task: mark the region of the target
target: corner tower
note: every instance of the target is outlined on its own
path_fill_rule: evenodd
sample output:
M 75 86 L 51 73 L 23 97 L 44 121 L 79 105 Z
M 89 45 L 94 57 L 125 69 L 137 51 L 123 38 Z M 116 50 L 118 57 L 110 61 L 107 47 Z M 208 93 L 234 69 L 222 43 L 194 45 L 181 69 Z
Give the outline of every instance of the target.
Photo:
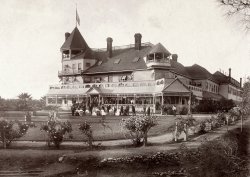
M 96 60 L 94 59 L 92 50 L 91 50 L 81 34 L 77 27 L 75 27 L 73 31 L 70 33 L 65 33 L 65 41 L 61 47 L 60 49 L 62 56 L 62 70 L 58 72 L 58 76 L 64 84 L 73 83 L 83 83 L 83 78 L 81 77 L 81 73 L 95 64 Z

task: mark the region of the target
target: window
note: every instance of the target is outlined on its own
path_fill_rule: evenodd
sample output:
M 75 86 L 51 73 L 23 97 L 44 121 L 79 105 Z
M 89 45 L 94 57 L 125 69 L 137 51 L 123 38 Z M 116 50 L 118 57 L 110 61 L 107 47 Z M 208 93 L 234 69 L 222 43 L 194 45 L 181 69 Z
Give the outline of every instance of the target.
M 86 63 L 86 67 L 90 67 L 91 65 L 91 63 L 87 62 Z
M 73 70 L 76 69 L 76 65 L 74 64 L 72 64 L 72 68 Z
M 78 70 L 81 70 L 81 63 L 78 63 Z
M 120 60 L 121 59 L 115 59 L 114 64 L 119 64 Z
M 140 58 L 139 57 L 135 57 L 133 60 L 134 63 L 139 61 Z

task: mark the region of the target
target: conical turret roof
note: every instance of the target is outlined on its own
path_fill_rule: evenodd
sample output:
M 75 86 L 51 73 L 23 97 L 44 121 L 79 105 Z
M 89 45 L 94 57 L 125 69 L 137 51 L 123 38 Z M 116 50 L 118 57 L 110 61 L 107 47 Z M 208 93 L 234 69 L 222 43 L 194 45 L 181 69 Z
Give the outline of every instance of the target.
M 79 49 L 84 51 L 89 48 L 86 42 L 79 31 L 77 27 L 75 27 L 73 31 L 72 31 L 70 35 L 64 43 L 61 48 L 61 50 L 78 49 Z
M 157 44 L 156 45 L 152 47 L 151 52 L 150 50 L 149 54 L 158 53 L 163 53 L 167 55 L 167 56 L 172 54 L 160 43 L 159 43 Z

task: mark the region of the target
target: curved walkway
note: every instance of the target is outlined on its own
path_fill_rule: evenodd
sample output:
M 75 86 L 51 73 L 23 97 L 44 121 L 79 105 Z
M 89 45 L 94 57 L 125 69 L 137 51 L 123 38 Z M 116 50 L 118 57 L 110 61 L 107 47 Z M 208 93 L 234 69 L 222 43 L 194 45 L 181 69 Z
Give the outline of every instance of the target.
M 227 132 L 227 128 L 228 127 L 224 126 L 210 132 L 191 139 L 191 142 L 188 143 L 192 143 L 197 144 L 194 142 L 202 142 L 204 139 L 211 140 L 215 139 L 219 137 L 223 134 Z M 131 140 L 129 139 L 124 139 L 122 140 L 116 140 L 98 141 L 94 141 L 94 145 L 100 145 L 104 147 L 121 146 L 131 145 Z M 173 134 L 171 133 L 167 133 L 162 135 L 150 137 L 148 139 L 148 143 L 157 144 L 163 144 L 171 142 L 173 138 Z M 40 142 L 32 141 L 17 141 L 12 143 L 16 146 L 40 147 L 45 146 L 46 142 L 44 141 L 38 141 Z M 87 146 L 87 144 L 83 142 L 78 142 L 66 141 L 68 142 L 63 142 L 62 145 L 67 146 Z M 235 124 L 236 125 L 229 126 L 228 130 L 230 130 L 235 129 L 235 128 L 240 126 L 240 121 Z M 247 120 L 245 120 L 244 123 L 245 124 L 250 121 L 249 119 Z

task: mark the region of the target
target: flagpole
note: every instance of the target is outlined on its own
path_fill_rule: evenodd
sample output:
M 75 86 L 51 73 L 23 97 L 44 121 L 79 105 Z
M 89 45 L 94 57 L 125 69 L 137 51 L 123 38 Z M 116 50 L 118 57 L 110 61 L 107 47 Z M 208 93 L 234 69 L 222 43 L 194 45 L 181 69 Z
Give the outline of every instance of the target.
M 76 5 L 76 20 L 75 18 L 76 22 L 76 28 L 77 26 L 77 2 Z

